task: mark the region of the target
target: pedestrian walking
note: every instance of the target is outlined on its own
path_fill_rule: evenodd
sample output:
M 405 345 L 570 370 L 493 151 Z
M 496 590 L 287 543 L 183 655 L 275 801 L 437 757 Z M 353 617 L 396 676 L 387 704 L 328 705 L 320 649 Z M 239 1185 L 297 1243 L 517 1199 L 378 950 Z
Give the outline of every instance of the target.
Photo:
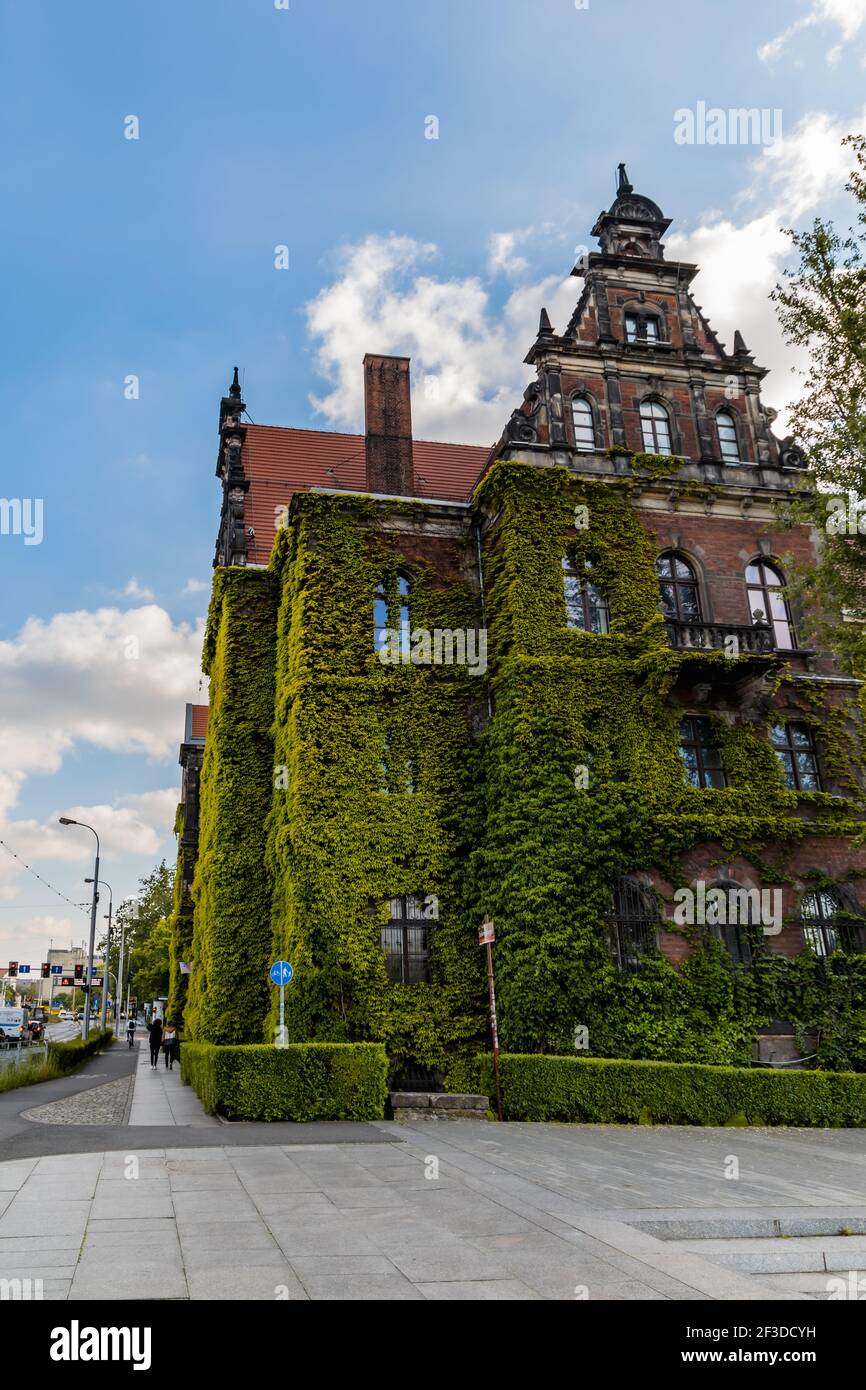
M 151 1069 L 157 1068 L 162 1041 L 163 1026 L 161 1017 L 154 1018 L 149 1027 L 150 1049 L 150 1053 Z
M 167 1022 L 163 1035 L 163 1047 L 165 1058 L 165 1064 L 167 1069 L 173 1069 L 174 1062 L 178 1047 L 178 1040 L 176 1028 L 173 1022 Z

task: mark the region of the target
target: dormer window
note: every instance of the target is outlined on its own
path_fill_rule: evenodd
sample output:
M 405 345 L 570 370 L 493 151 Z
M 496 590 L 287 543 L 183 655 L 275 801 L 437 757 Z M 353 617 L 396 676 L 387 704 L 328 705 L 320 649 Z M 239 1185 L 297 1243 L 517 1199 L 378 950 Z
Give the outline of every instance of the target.
M 583 397 L 576 397 L 572 402 L 572 413 L 574 433 L 575 448 L 582 451 L 593 451 L 596 446 L 592 408 L 588 400 Z
M 716 416 L 719 445 L 722 458 L 725 463 L 734 464 L 740 462 L 740 454 L 736 426 L 733 416 L 728 411 L 719 411 Z
M 626 342 L 631 343 L 645 342 L 651 345 L 657 344 L 661 339 L 659 328 L 659 320 L 654 314 L 629 312 L 625 314 L 624 319 Z

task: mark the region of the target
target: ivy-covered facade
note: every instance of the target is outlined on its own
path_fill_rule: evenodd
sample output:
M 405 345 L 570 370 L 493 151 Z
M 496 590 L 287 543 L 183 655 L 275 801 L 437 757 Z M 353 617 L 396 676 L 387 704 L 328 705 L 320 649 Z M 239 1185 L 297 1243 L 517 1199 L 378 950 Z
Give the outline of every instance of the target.
M 760 394 L 763 375 L 737 333 L 731 353 L 721 345 L 688 290 L 697 267 L 666 261 L 661 239 L 669 223 L 652 201 L 634 193 L 621 166 L 615 202 L 593 228 L 601 247 L 574 270 L 584 283 L 571 320 L 558 335 L 544 312 L 527 360 L 536 374 L 492 451 L 412 441 L 406 359 L 365 358 L 366 436 L 351 437 L 246 425 L 237 377 L 221 406 L 218 472 L 224 493 L 204 662 L 211 686 L 192 904 L 191 971 L 184 1026 L 197 1040 L 228 1043 L 274 1040 L 278 1014 L 267 963 L 285 957 L 296 971 L 285 1002 L 288 1041 L 384 1041 L 393 1063 L 465 1085 L 475 1053 L 488 1045 L 485 967 L 476 932 L 485 913 L 493 920 L 501 1045 L 507 1050 L 723 1063 L 805 1057 L 825 1066 L 866 1069 L 862 723 L 859 682 L 801 643 L 801 620 L 783 587 L 791 557 L 808 563 L 817 539 L 807 527 L 782 528 L 778 509 L 802 491 L 803 461 L 791 440 L 777 441 Z

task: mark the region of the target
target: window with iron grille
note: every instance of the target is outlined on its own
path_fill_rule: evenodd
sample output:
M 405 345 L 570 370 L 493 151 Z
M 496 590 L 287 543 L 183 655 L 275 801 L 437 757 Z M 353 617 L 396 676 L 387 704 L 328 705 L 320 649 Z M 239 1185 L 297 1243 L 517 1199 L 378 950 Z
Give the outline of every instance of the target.
M 669 456 L 672 452 L 670 420 L 666 407 L 655 401 L 644 401 L 640 407 L 640 415 L 643 443 L 645 452 Z
M 728 411 L 719 411 L 716 416 L 716 421 L 720 450 L 722 458 L 726 463 L 735 463 L 740 462 L 740 453 L 735 420 Z
M 438 915 L 437 900 L 430 895 L 411 894 L 393 898 L 389 904 L 390 921 L 382 927 L 381 946 L 385 954 L 388 977 L 391 981 L 405 984 L 430 982 L 429 932 Z
M 656 572 L 658 576 L 662 610 L 667 618 L 684 622 L 701 623 L 701 610 L 696 575 L 688 562 L 674 551 L 661 553 L 656 562 Z
M 817 753 L 812 729 L 807 724 L 795 721 L 773 726 L 770 735 L 771 742 L 782 767 L 785 784 L 789 789 L 799 791 L 821 791 L 821 785 Z
M 727 784 L 720 751 L 709 719 L 705 717 L 687 716 L 680 720 L 680 754 L 686 773 L 687 779 L 692 786 L 699 789 L 724 789 Z
M 567 627 L 574 628 L 602 635 L 608 633 L 610 625 L 610 611 L 606 591 L 592 580 L 593 567 L 591 561 L 585 560 L 582 568 L 568 556 L 562 559 Z
M 621 972 L 630 973 L 640 969 L 646 958 L 657 953 L 658 910 L 653 895 L 634 879 L 623 877 L 617 881 L 606 922 L 608 950 L 614 963 Z
M 778 650 L 790 650 L 796 647 L 793 624 L 789 606 L 784 594 L 784 578 L 772 564 L 763 560 L 756 560 L 746 567 L 747 594 L 750 614 L 753 623 L 770 623 L 773 629 L 775 645 Z
M 578 450 L 587 451 L 593 451 L 596 446 L 594 424 L 592 408 L 588 400 L 582 397 L 575 397 L 572 402 L 572 412 L 575 446 Z
M 829 956 L 836 949 L 859 953 L 866 949 L 866 923 L 861 915 L 846 910 L 840 891 L 831 885 L 804 892 L 800 901 L 800 910 L 805 944 L 819 957 Z

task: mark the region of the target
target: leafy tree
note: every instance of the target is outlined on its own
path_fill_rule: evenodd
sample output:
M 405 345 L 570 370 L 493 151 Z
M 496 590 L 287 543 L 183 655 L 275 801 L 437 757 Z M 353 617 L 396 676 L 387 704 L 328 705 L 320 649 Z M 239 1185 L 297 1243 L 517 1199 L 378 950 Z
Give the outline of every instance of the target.
M 805 392 L 791 411 L 792 428 L 807 457 L 816 495 L 801 508 L 819 528 L 824 538 L 817 566 L 811 574 L 800 574 L 795 585 L 805 601 L 807 630 L 816 643 L 834 648 L 846 668 L 860 674 L 866 671 L 866 137 L 852 134 L 843 143 L 851 147 L 857 162 L 845 187 L 854 199 L 859 227 L 842 237 L 831 223 L 818 218 L 807 232 L 788 232 L 800 257 L 799 267 L 786 272 L 772 295 L 787 342 L 807 349 L 810 361 L 804 375 Z
M 167 918 L 171 915 L 174 874 L 164 860 L 140 880 L 137 895 L 122 902 L 117 909 L 110 953 L 112 973 L 116 976 L 119 965 L 120 928 L 125 928 L 126 975 L 133 980 L 132 992 L 141 1000 L 167 995 L 169 982 L 169 936 Z M 106 943 L 103 936 L 101 947 Z

